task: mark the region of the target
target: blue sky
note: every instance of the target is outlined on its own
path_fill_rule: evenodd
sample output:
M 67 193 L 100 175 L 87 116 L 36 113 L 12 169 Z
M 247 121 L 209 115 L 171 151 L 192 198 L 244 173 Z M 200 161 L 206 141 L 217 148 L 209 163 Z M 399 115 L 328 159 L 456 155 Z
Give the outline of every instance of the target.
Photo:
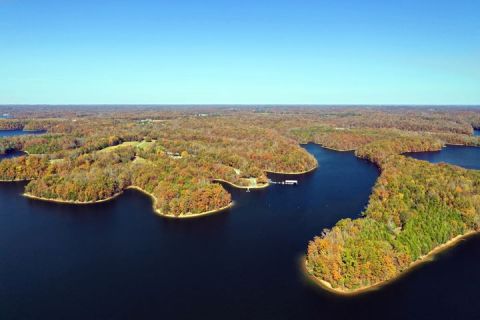
M 267 1 L 258 0 L 228 1 L 210 0 L 196 1 L 94 0 L 73 1 L 33 0 L 0 0 L 0 104 L 79 104 L 83 103 L 130 104 L 140 103 L 187 104 L 193 103 L 290 104 L 480 104 L 480 0 L 435 0 Z

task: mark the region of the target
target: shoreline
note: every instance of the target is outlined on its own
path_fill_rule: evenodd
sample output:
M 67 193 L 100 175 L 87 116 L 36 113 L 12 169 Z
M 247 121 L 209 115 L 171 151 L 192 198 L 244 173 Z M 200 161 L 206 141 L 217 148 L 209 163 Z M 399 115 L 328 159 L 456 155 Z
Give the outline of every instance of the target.
M 9 154 L 17 152 L 20 153 L 24 153 L 17 156 L 11 157 L 13 158 L 22 157 L 20 156 L 30 155 L 27 151 L 15 149 L 9 149 L 4 151 L 6 152 L 4 153 L 0 153 L 0 156 L 5 156 L 5 157 Z M 6 158 L 4 159 L 8 159 L 10 158 Z
M 163 217 L 175 219 L 181 219 L 194 218 L 213 214 L 219 212 L 223 211 L 233 206 L 233 201 L 227 205 L 220 208 L 214 209 L 207 211 L 198 213 L 190 214 L 182 214 L 177 216 L 165 214 L 155 207 L 158 201 L 156 197 L 148 192 L 137 186 L 128 186 L 123 190 L 107 198 L 99 200 L 91 201 L 77 201 L 71 200 L 53 199 L 41 197 L 36 196 L 26 192 L 22 194 L 25 197 L 34 200 L 38 200 L 42 201 L 62 204 L 81 205 L 90 205 L 102 203 L 110 201 L 115 199 L 123 194 L 124 190 L 133 189 L 138 191 L 150 197 L 153 201 L 152 206 L 152 210 L 157 214 Z M 14 182 L 16 181 L 10 180 L 4 182 Z M 26 181 L 24 180 L 18 180 L 21 181 Z
M 313 144 L 317 145 L 325 149 L 326 149 L 339 152 L 353 152 L 357 150 L 359 148 L 343 149 L 338 149 L 333 147 L 329 147 L 319 143 L 312 141 L 308 141 L 310 142 L 303 143 L 299 143 L 300 145 L 304 145 Z
M 354 289 L 340 288 L 335 288 L 327 281 L 312 275 L 307 271 L 307 262 L 306 255 L 303 256 L 302 271 L 307 278 L 318 287 L 338 295 L 350 296 L 372 291 L 379 289 L 397 280 L 407 274 L 418 266 L 433 260 L 436 255 L 455 246 L 459 242 L 467 238 L 480 232 L 480 231 L 470 230 L 464 234 L 453 237 L 446 242 L 437 246 L 427 253 L 411 263 L 403 270 L 393 277 L 370 285 Z M 469 146 L 464 144 L 451 144 L 445 143 L 442 147 L 436 150 L 420 151 L 418 152 L 438 152 L 449 145 L 460 146 Z M 362 158 L 355 154 L 356 158 L 364 159 L 376 165 L 380 172 L 384 170 L 376 163 L 369 159 Z M 342 150 L 337 150 L 319 145 L 323 148 L 339 151 Z M 405 156 L 405 153 L 400 155 Z
M 284 175 L 300 175 L 305 174 L 311 172 L 315 170 L 319 167 L 318 162 L 317 162 L 315 166 L 313 168 L 305 170 L 306 171 L 296 172 L 281 172 L 266 170 L 264 170 L 264 172 L 273 174 Z
M 446 242 L 435 247 L 431 251 L 415 260 L 403 270 L 392 278 L 375 283 L 367 286 L 354 289 L 339 288 L 335 288 L 327 281 L 316 277 L 310 274 L 307 269 L 307 262 L 306 255 L 303 254 L 301 266 L 302 272 L 311 283 L 322 289 L 337 295 L 348 296 L 353 296 L 377 290 L 389 284 L 394 282 L 412 271 L 417 267 L 434 259 L 436 255 L 453 247 L 461 241 L 479 233 L 480 231 L 470 230 L 464 234 L 456 236 Z
M 444 147 L 443 148 L 450 146 L 456 146 L 467 147 L 476 148 L 480 148 L 480 146 L 476 145 L 463 144 L 457 143 L 445 143 Z
M 70 204 L 83 205 L 96 204 L 106 202 L 114 199 L 119 196 L 124 192 L 122 191 L 119 192 L 107 198 L 99 200 L 89 201 L 64 200 L 60 199 L 53 199 L 35 196 L 35 195 L 25 192 L 22 195 L 27 198 L 35 200 L 39 200 L 47 202 L 59 203 L 64 204 Z
M 260 185 L 250 186 L 241 186 L 228 181 L 223 179 L 212 179 L 213 182 L 222 182 L 227 184 L 233 187 L 240 189 L 262 189 L 266 188 L 271 185 L 268 183 Z
M 223 207 L 203 212 L 191 214 L 182 214 L 177 216 L 173 215 L 168 215 L 163 213 L 158 209 L 156 208 L 156 204 L 158 201 L 156 197 L 143 189 L 137 186 L 129 186 L 125 189 L 132 189 L 140 192 L 148 196 L 152 199 L 153 203 L 152 204 L 152 210 L 157 214 L 163 217 L 175 219 L 184 219 L 195 218 L 209 215 L 223 211 L 233 206 L 233 201 L 231 202 L 227 205 Z
M 267 182 L 267 183 L 259 185 L 251 186 L 241 186 L 223 179 L 217 178 L 216 179 L 212 179 L 212 181 L 217 182 L 222 182 L 239 189 L 263 189 L 269 187 L 271 184 Z M 282 175 L 300 175 L 305 174 L 311 172 L 315 170 L 319 167 L 318 162 L 317 162 L 315 166 L 312 168 L 299 172 L 280 172 L 274 171 L 264 170 L 265 173 L 268 173 Z
M 318 143 L 312 142 L 310 142 L 316 144 L 322 147 L 323 148 L 334 151 L 341 152 L 353 152 L 357 150 L 359 148 L 345 149 L 339 149 L 332 147 L 328 147 Z

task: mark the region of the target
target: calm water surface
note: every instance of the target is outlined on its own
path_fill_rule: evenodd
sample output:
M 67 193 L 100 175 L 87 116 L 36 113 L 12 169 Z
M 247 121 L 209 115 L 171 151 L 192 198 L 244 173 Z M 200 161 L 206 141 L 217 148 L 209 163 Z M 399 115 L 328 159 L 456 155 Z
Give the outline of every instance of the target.
M 41 134 L 47 132 L 45 131 L 40 130 L 36 131 L 32 131 L 14 130 L 0 130 L 0 137 L 6 137 L 23 135 L 30 134 Z
M 19 156 L 26 155 L 26 153 L 21 151 L 14 150 L 12 151 L 7 151 L 6 154 L 0 154 L 0 162 L 3 159 L 19 157 Z M 1 207 L 1 202 L 0 205 Z
M 264 190 L 250 192 L 229 188 L 236 203 L 229 211 L 199 219 L 177 221 L 156 216 L 152 211 L 149 198 L 131 189 L 116 200 L 98 205 L 76 206 L 34 201 L 21 197 L 24 183 L 0 183 L 0 319 L 275 319 L 428 319 L 478 319 L 477 295 L 480 282 L 480 238 L 471 239 L 442 254 L 435 263 L 425 264 L 382 290 L 350 298 L 336 296 L 316 288 L 306 281 L 299 270 L 299 261 L 310 239 L 342 218 L 357 217 L 365 205 L 378 172 L 372 164 L 354 157 L 353 153 L 343 153 L 326 150 L 314 145 L 307 145 L 306 149 L 318 159 L 320 166 L 315 172 L 298 177 L 300 184 L 296 186 L 274 185 Z M 275 180 L 282 176 L 271 176 Z
M 440 151 L 434 152 L 423 152 L 407 153 L 407 155 L 416 159 L 428 161 L 434 163 L 438 163 L 443 162 L 452 164 L 460 166 L 469 169 L 480 169 L 480 147 L 468 147 L 462 146 L 448 145 Z
M 474 134 L 473 132 L 474 136 L 480 136 L 480 129 L 474 129 Z

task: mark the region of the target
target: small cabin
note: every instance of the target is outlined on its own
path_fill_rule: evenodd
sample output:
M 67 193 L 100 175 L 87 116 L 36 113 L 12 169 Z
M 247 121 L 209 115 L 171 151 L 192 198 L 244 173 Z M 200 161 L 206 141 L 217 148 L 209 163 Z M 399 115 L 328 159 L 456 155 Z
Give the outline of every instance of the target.
M 288 185 L 296 185 L 298 184 L 298 180 L 285 180 L 284 183 Z

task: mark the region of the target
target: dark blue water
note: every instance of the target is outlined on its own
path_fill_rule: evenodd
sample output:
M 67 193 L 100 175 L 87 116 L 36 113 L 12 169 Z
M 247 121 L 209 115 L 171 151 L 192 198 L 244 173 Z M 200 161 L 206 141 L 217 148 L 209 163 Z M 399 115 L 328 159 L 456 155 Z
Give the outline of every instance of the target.
M 480 316 L 476 303 L 480 277 L 480 238 L 467 241 L 441 255 L 437 262 L 424 265 L 391 285 L 379 291 L 350 298 L 336 296 L 315 287 L 305 280 L 299 269 L 299 260 L 309 240 L 344 217 L 356 217 L 365 205 L 378 172 L 372 164 L 354 157 L 352 153 L 343 153 L 326 150 L 314 145 L 306 145 L 307 149 L 318 159 L 320 166 L 315 172 L 298 177 L 300 184 L 296 186 L 274 185 L 264 190 L 247 193 L 243 190 L 229 188 L 236 203 L 230 211 L 198 219 L 176 221 L 157 216 L 152 212 L 150 198 L 132 190 L 111 202 L 86 206 L 63 205 L 29 200 L 20 196 L 24 185 L 20 183 L 0 183 L 0 319 L 322 319 L 428 319 L 474 319 Z
M 476 136 L 480 136 L 480 129 L 474 129 L 473 135 Z
M 23 135 L 30 134 L 42 134 L 46 132 L 47 131 L 40 130 L 36 131 L 32 131 L 14 130 L 0 130 L 0 137 L 6 137 Z
M 10 150 L 12 151 L 7 151 L 6 154 L 0 154 L 0 162 L 2 159 L 13 158 L 18 157 L 27 154 L 23 152 L 15 150 Z
M 423 152 L 407 153 L 406 155 L 416 159 L 428 161 L 434 163 L 438 163 L 443 162 L 452 164 L 460 166 L 469 169 L 480 169 L 480 147 L 466 147 L 462 146 L 448 145 L 440 151 L 434 152 Z

